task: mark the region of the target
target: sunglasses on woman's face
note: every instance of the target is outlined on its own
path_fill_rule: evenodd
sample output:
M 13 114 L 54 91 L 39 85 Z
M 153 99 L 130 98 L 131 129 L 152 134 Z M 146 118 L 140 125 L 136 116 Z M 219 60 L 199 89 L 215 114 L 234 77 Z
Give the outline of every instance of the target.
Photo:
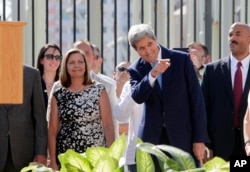
M 127 68 L 125 67 L 119 67 L 116 69 L 120 72 L 128 71 L 127 70 Z
M 49 54 L 45 54 L 44 57 L 46 57 L 47 60 L 51 60 L 51 62 L 54 58 L 56 61 L 61 61 L 62 60 L 62 56 L 58 55 Z

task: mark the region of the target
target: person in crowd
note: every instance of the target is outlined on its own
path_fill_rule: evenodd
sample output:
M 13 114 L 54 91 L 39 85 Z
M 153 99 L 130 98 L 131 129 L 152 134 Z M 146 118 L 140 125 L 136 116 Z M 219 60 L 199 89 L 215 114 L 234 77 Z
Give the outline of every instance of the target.
M 19 104 L 0 105 L 0 146 L 0 172 L 19 172 L 23 167 L 28 166 L 30 162 L 35 162 L 47 165 L 47 129 L 46 114 L 40 76 L 39 71 L 36 69 L 27 65 L 23 65 L 23 102 Z
M 244 141 L 245 145 L 245 151 L 247 156 L 250 156 L 250 93 L 248 96 L 248 105 L 247 110 L 244 117 L 243 126 Z
M 91 69 L 91 70 L 93 77 L 100 78 L 101 78 L 108 81 L 110 84 L 115 85 L 115 83 L 116 83 L 114 79 L 102 73 L 101 74 L 101 69 L 103 61 L 103 59 L 101 55 L 99 47 L 98 48 L 95 44 L 91 44 L 91 47 L 93 51 L 93 63 Z
M 80 49 L 70 49 L 65 55 L 62 61 L 62 65 L 59 80 L 61 86 L 53 90 L 53 96 L 51 97 L 49 113 L 48 141 L 49 153 L 51 161 L 50 165 L 53 169 L 58 170 L 58 166 L 56 158 L 60 153 L 64 153 L 68 149 L 72 149 L 82 154 L 88 147 L 95 146 L 110 146 L 114 140 L 114 129 L 110 104 L 107 93 L 103 84 L 95 82 L 91 80 L 85 55 Z
M 144 103 L 144 112 L 138 135 L 145 142 L 149 142 L 153 144 L 165 144 L 177 147 L 194 155 L 201 164 L 205 154 L 205 143 L 209 142 L 209 140 L 206 129 L 206 123 L 205 106 L 200 86 L 192 62 L 188 53 L 168 49 L 160 45 L 151 27 L 147 24 L 138 24 L 131 27 L 128 33 L 128 40 L 130 45 L 138 53 L 139 57 L 128 69 L 130 76 L 130 83 L 132 87 L 132 97 L 137 104 Z M 159 164 L 155 161 L 156 171 L 160 171 Z
M 188 50 L 190 54 L 191 59 L 193 62 L 197 76 L 200 82 L 200 84 L 202 80 L 205 67 L 206 64 L 210 62 L 211 62 L 211 58 L 208 52 L 208 50 L 207 46 L 199 42 L 193 42 L 187 45 L 188 49 Z
M 125 128 L 125 124 L 130 126 L 128 126 L 125 130 L 120 129 L 120 134 L 125 133 L 128 131 L 128 135 L 127 133 L 128 138 L 126 150 L 125 155 L 125 163 L 126 167 L 129 172 L 136 172 L 135 153 L 136 155 L 136 141 L 139 127 L 143 111 L 143 106 L 142 104 L 138 104 L 132 99 L 131 94 L 131 88 L 129 80 L 129 73 L 127 73 L 127 67 L 131 64 L 127 62 L 121 62 L 121 63 L 117 65 L 115 74 L 117 79 L 117 88 L 118 86 L 121 91 L 117 91 L 119 98 L 119 102 L 115 105 L 113 113 L 116 119 L 121 123 L 124 123 L 122 127 L 123 128 Z M 120 128 L 121 128 L 121 124 L 120 123 Z M 123 82 L 126 81 L 125 83 Z
M 130 78 L 128 71 L 127 73 L 127 68 L 130 64 L 130 62 L 124 61 L 122 61 L 117 65 L 113 74 L 113 77 L 116 82 L 116 95 L 119 102 L 120 96 L 124 85 L 128 80 L 129 82 L 129 76 Z M 128 135 L 128 127 L 129 125 L 127 121 L 120 121 L 120 123 L 118 119 L 119 125 L 119 135 L 124 134 Z M 118 104 L 114 105 L 117 106 L 117 105 Z M 115 114 L 114 115 L 115 117 Z
M 59 79 L 59 75 L 60 65 L 62 58 L 62 54 L 61 50 L 58 45 L 49 43 L 41 47 L 41 48 L 38 55 L 36 67 L 40 72 L 42 84 L 43 93 L 45 102 L 45 106 L 47 109 L 48 103 L 48 98 L 53 85 L 55 81 L 56 81 Z
M 249 91 L 250 85 L 249 63 L 250 61 L 249 51 L 250 37 L 250 28 L 247 24 L 236 22 L 230 26 L 228 37 L 228 43 L 231 51 L 230 55 L 207 65 L 203 77 L 202 86 L 206 107 L 206 111 L 208 123 L 208 131 L 211 142 L 211 148 L 215 156 L 218 156 L 226 160 L 230 160 L 230 156 L 245 156 L 243 136 L 243 120 L 247 107 L 247 96 Z
M 130 78 L 128 71 L 127 73 L 127 69 L 131 62 L 123 61 L 117 65 L 113 74 L 113 77 L 116 82 L 116 95 L 119 102 L 120 96 L 124 85 L 128 80 L 129 82 L 129 76 Z M 128 128 L 129 124 L 125 121 L 118 121 L 119 123 L 119 135 L 124 134 L 128 135 Z
M 109 98 L 112 110 L 117 101 L 116 93 L 115 88 L 116 85 L 115 80 L 102 74 L 95 69 L 99 67 L 95 67 L 101 62 L 99 62 L 100 56 L 101 58 L 100 54 L 94 54 L 94 49 L 92 45 L 89 41 L 85 40 L 78 40 L 80 41 L 76 41 L 73 45 L 74 48 L 78 48 L 79 49 L 85 53 L 87 62 L 89 66 L 90 74 L 91 78 L 96 81 L 101 83 L 104 85 L 109 97 Z M 113 118 L 115 129 L 115 133 L 116 139 L 119 135 L 118 129 L 119 127 L 118 122 L 114 119 Z M 96 57 L 99 56 L 99 58 Z
M 202 62 L 197 64 L 199 65 L 195 66 L 198 68 L 211 62 L 211 60 L 212 60 L 208 50 L 208 47 L 204 44 L 200 42 L 192 42 L 188 44 L 187 47 L 187 48 L 196 50 L 199 56 L 199 61 L 200 61 Z
M 122 91 L 124 84 L 129 80 L 130 76 L 127 70 L 128 66 L 129 68 L 130 62 L 124 61 L 123 61 L 117 65 L 115 69 L 115 72 L 113 73 L 113 77 L 116 82 L 116 95 L 119 99 L 120 97 L 120 95 Z

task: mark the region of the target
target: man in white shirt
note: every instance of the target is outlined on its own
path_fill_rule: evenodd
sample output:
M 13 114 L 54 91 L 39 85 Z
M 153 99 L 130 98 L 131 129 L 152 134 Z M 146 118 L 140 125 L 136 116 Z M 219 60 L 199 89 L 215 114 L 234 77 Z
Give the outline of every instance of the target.
M 127 81 L 124 86 L 121 93 L 119 103 L 115 105 L 113 113 L 116 119 L 120 122 L 127 122 L 129 123 L 128 136 L 128 141 L 126 150 L 125 155 L 125 165 L 126 165 L 129 172 L 136 172 L 135 151 L 136 153 L 136 141 L 138 133 L 139 126 L 141 121 L 143 110 L 143 104 L 138 104 L 132 99 L 131 94 L 131 86 L 129 82 L 130 81 Z

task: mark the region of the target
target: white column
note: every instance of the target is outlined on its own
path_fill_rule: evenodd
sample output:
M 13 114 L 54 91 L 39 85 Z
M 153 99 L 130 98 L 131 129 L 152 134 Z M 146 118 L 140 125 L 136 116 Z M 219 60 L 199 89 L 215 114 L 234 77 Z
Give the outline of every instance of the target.
M 24 35 L 25 40 L 24 51 L 25 52 L 24 59 L 24 63 L 31 65 L 32 65 L 32 38 L 34 35 L 35 39 L 35 48 L 34 52 L 35 60 L 35 64 L 38 54 L 38 53 L 42 45 L 44 45 L 46 41 L 46 23 L 45 19 L 46 15 L 45 1 L 34 1 L 34 33 L 32 33 L 32 0 L 26 0 L 20 4 L 21 6 L 21 20 L 27 22 L 27 24 L 25 27 L 25 31 Z
M 101 1 L 99 0 L 93 0 L 89 1 L 90 5 L 89 3 L 90 10 L 89 8 L 89 21 L 91 30 L 90 31 L 90 42 L 96 44 L 100 49 L 101 47 L 101 31 L 102 33 L 101 26 Z M 113 8 L 112 6 L 111 8 Z
M 199 26 L 197 30 L 198 34 L 198 37 L 197 38 L 199 42 L 205 43 L 205 32 L 204 34 L 205 30 L 205 16 L 204 18 L 206 8 L 205 7 L 205 1 L 196 1 L 197 3 L 197 14 L 199 17 L 197 19 L 197 25 Z
M 180 31 L 180 25 L 178 19 L 179 21 L 178 15 L 177 17 L 174 13 L 174 8 L 175 2 L 176 1 L 172 0 L 169 3 L 169 10 L 170 10 L 168 18 L 170 20 L 169 24 L 170 25 L 166 27 L 169 27 L 170 36 L 169 39 L 169 44 L 170 42 L 169 48 L 173 48 L 179 46 L 180 43 L 179 42 L 180 39 L 178 35 L 179 35 Z M 178 24 L 177 22 L 178 20 Z
M 167 31 L 167 11 L 166 0 L 158 0 L 157 3 L 157 36 L 159 43 L 160 43 L 164 46 L 168 45 L 167 44 L 167 33 L 166 35 Z
M 227 1 L 223 0 L 222 3 L 222 9 L 221 14 L 222 12 L 221 29 L 221 55 L 220 53 L 221 58 L 229 55 L 230 52 L 228 42 L 228 33 L 229 29 L 232 24 L 232 18 L 233 14 L 231 8 L 232 10 L 232 1 Z
M 186 36 L 187 44 L 191 42 L 193 42 L 194 38 L 194 34 L 193 34 L 194 32 L 193 31 L 196 26 L 194 24 L 194 17 L 197 17 L 195 16 L 194 15 L 194 0 L 188 0 L 187 3 L 187 21 L 188 19 L 187 24 L 187 32 L 188 34 Z
M 143 12 L 144 16 L 144 23 L 149 24 L 151 25 L 154 30 L 155 25 L 154 27 L 154 15 L 155 11 L 154 7 L 155 8 L 154 4 L 154 0 L 146 0 L 148 1 L 144 1 L 144 14 Z

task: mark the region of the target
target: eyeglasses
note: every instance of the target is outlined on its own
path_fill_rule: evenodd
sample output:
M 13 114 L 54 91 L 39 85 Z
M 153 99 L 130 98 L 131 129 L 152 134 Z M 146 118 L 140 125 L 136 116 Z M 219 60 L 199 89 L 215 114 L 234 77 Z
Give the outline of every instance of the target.
M 58 55 L 49 54 L 45 54 L 44 57 L 46 57 L 47 60 L 51 60 L 55 59 L 57 61 L 61 61 L 62 60 L 62 56 Z
M 123 67 L 119 67 L 116 69 L 120 72 L 127 71 L 127 68 Z

